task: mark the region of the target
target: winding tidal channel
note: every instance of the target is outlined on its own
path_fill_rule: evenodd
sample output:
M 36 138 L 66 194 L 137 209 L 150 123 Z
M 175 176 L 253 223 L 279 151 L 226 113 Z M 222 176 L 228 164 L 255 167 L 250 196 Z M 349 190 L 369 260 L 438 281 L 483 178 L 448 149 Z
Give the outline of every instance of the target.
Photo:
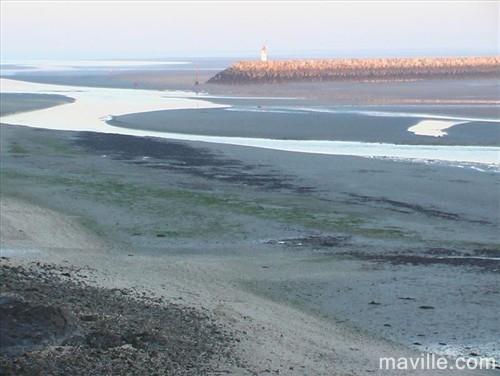
M 73 98 L 74 102 L 49 108 L 7 115 L 0 118 L 1 123 L 56 130 L 73 131 L 85 131 L 118 134 L 142 137 L 155 137 L 176 140 L 184 140 L 236 145 L 296 152 L 335 155 L 345 155 L 374 158 L 403 159 L 418 162 L 437 161 L 461 165 L 482 165 L 496 170 L 500 169 L 500 147 L 490 146 L 403 145 L 380 143 L 355 142 L 322 140 L 293 140 L 195 135 L 187 134 L 128 129 L 109 125 L 107 121 L 114 116 L 134 113 L 174 109 L 202 109 L 230 107 L 226 105 L 212 103 L 208 99 L 191 92 L 143 90 L 135 89 L 83 87 L 34 83 L 2 78 L 0 82 L 1 93 L 54 94 L 58 94 Z M 430 122 L 437 119 L 416 119 L 416 125 L 423 121 Z

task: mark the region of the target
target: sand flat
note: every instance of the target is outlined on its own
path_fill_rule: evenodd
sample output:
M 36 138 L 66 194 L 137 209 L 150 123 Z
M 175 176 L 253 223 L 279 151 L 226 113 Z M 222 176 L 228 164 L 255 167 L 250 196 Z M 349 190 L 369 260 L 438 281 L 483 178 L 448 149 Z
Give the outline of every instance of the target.
M 283 239 L 303 239 L 312 231 L 325 231 L 334 237 L 340 231 L 371 234 L 369 251 L 382 251 L 385 258 L 392 246 L 401 251 L 398 233 L 405 247 L 415 246 L 418 253 L 430 246 L 425 239 L 444 247 L 454 247 L 472 241 L 487 244 L 498 239 L 494 227 L 498 219 L 494 201 L 495 174 L 441 166 L 360 158 L 284 152 L 211 143 L 185 142 L 86 132 L 41 131 L 25 127 L 7 126 L 2 129 L 3 193 L 21 193 L 42 203 L 93 219 L 117 243 L 114 253 L 105 248 L 75 252 L 55 247 L 49 252 L 54 263 L 67 258 L 73 265 L 94 265 L 104 274 L 103 283 L 110 287 L 139 285 L 167 297 L 214 310 L 220 319 L 235 325 L 246 333 L 242 346 L 254 361 L 257 373 L 291 364 L 295 371 L 280 369 L 287 374 L 311 374 L 354 373 L 361 368 L 374 371 L 378 354 L 403 354 L 409 351 L 377 339 L 381 336 L 404 344 L 415 341 L 411 335 L 396 335 L 401 330 L 427 334 L 424 346 L 435 338 L 426 332 L 430 321 L 441 328 L 437 340 L 451 344 L 450 331 L 457 336 L 453 321 L 447 326 L 437 314 L 420 317 L 418 307 L 397 298 L 419 294 L 418 300 L 435 306 L 440 315 L 451 317 L 459 310 L 464 318 L 474 317 L 480 330 L 473 329 L 477 336 L 488 332 L 489 312 L 473 302 L 464 303 L 460 294 L 454 294 L 445 302 L 438 296 L 452 285 L 467 296 L 469 291 L 484 291 L 494 278 L 492 273 L 431 266 L 411 267 L 399 266 L 393 273 L 379 268 L 393 268 L 361 261 L 343 261 L 327 253 L 324 258 L 301 241 L 302 246 L 288 247 Z M 302 300 L 308 308 L 329 301 L 322 311 L 344 321 L 343 314 L 361 328 L 368 326 L 374 333 L 367 336 L 287 305 Z M 368 289 L 364 284 L 370 276 L 377 276 L 379 284 Z M 311 227 L 304 230 L 301 218 L 290 214 L 301 212 Z M 23 147 L 24 154 L 9 149 L 14 142 Z M 359 252 L 363 244 L 356 241 L 349 249 Z M 328 295 L 343 285 L 349 286 L 333 297 Z M 415 327 L 409 328 L 403 320 L 414 318 Z M 335 310 L 349 308 L 365 316 Z M 265 243 L 269 239 L 283 241 L 276 246 Z M 473 260 L 459 260 L 467 268 Z M 372 300 L 384 302 L 379 306 L 369 305 Z M 433 289 L 421 288 L 434 280 Z M 392 327 L 384 327 L 388 316 Z M 114 237 L 119 234 L 126 247 Z M 357 225 L 356 218 L 362 218 L 362 225 Z M 494 297 L 485 293 L 482 298 Z
M 63 93 L 75 99 L 73 103 L 25 113 L 8 115 L 0 119 L 4 123 L 56 130 L 90 131 L 137 136 L 197 141 L 265 148 L 286 151 L 335 155 L 351 155 L 355 156 L 418 160 L 422 161 L 433 160 L 498 165 L 500 148 L 496 147 L 458 146 L 440 146 L 400 145 L 376 143 L 312 140 L 284 140 L 253 138 L 193 135 L 155 131 L 140 130 L 117 127 L 106 124 L 110 117 L 131 113 L 170 109 L 200 109 L 219 108 L 225 106 L 205 101 L 183 97 L 178 92 L 176 97 L 170 97 L 164 93 L 157 91 L 126 89 L 110 89 L 38 84 L 1 79 L 2 92 L 53 93 Z

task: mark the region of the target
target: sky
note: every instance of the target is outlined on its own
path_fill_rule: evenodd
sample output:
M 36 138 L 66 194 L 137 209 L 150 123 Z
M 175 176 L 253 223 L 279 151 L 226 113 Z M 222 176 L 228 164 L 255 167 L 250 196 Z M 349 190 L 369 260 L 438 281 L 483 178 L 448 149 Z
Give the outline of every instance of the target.
M 2 0 L 0 12 L 1 62 L 31 59 L 59 59 L 148 58 L 210 56 L 246 57 L 257 56 L 262 43 L 267 45 L 270 57 L 310 57 L 456 55 L 499 54 L 499 34 L 500 2 L 496 1 L 292 1 L 172 1 L 36 1 Z

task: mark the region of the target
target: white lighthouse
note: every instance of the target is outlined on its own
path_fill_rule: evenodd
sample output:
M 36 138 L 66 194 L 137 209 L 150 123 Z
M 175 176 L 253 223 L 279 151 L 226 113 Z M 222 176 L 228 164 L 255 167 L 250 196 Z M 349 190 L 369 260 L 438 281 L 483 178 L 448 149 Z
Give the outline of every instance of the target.
M 265 45 L 261 48 L 260 53 L 260 58 L 261 62 L 266 62 L 268 61 L 268 57 L 267 48 Z

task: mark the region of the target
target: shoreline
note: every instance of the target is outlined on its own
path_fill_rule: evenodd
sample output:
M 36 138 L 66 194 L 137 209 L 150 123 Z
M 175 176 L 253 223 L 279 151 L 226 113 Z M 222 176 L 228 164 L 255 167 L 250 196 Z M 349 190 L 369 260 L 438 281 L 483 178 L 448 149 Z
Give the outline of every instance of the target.
M 439 104 L 450 106 L 463 104 L 470 105 L 494 105 L 498 103 L 496 88 L 498 80 L 474 79 L 448 79 L 437 82 L 430 80 L 424 80 L 396 82 L 338 82 L 334 84 L 326 82 L 274 84 L 234 85 L 218 85 L 202 83 L 217 71 L 199 72 L 201 83 L 195 86 L 195 70 L 179 71 L 152 71 L 142 70 L 105 75 L 81 70 L 71 76 L 63 75 L 57 72 L 53 74 L 18 74 L 11 76 L 1 76 L 3 78 L 35 83 L 104 88 L 120 88 L 193 92 L 197 94 L 210 93 L 210 96 L 253 98 L 275 97 L 281 99 L 293 98 L 306 100 L 314 105 L 329 105 L 333 103 L 343 105 L 431 105 Z
M 203 271 L 196 266 L 197 262 L 187 264 L 185 259 L 180 263 L 170 257 L 160 263 L 157 257 L 142 256 L 134 251 L 133 258 L 116 251 L 116 244 L 111 249 L 99 243 L 84 242 L 97 245 L 92 249 L 74 249 L 75 237 L 94 237 L 65 215 L 15 199 L 3 196 L 2 204 L 11 207 L 6 211 L 2 210 L 2 222 L 7 221 L 6 227 L 20 214 L 26 219 L 20 227 L 26 236 L 38 239 L 39 226 L 64 223 L 66 227 L 58 228 L 50 242 L 40 247 L 45 249 L 42 260 L 36 253 L 12 256 L 7 260 L 2 260 L 2 264 L 30 268 L 37 262 L 63 273 L 69 264 L 74 271 L 87 270 L 85 279 L 70 277 L 67 281 L 83 281 L 99 288 L 130 291 L 139 296 L 170 302 L 181 299 L 177 305 L 189 307 L 217 316 L 218 323 L 237 335 L 230 357 L 241 358 L 243 363 L 229 363 L 222 360 L 221 364 L 212 367 L 229 370 L 237 374 L 249 374 L 265 372 L 265 368 L 280 369 L 285 361 L 287 374 L 297 374 L 310 373 L 330 375 L 333 370 L 331 362 L 335 362 L 335 370 L 356 370 L 360 363 L 359 354 L 354 358 L 348 354 L 353 346 L 359 346 L 364 355 L 361 361 L 368 367 L 376 366 L 375 357 L 388 352 L 401 356 L 411 354 L 405 348 L 374 338 L 369 338 L 360 333 L 341 328 L 297 310 L 227 286 L 223 282 L 208 276 L 216 271 Z M 17 234 L 18 226 L 10 230 L 3 229 L 3 240 Z M 314 358 L 321 353 L 327 354 L 327 360 L 332 356 L 337 360 L 330 359 L 326 362 L 319 362 Z M 298 353 L 306 355 L 297 359 L 296 346 L 305 347 Z M 148 270 L 148 275 L 137 271 L 139 264 L 142 270 Z M 15 243 L 9 247 L 23 249 Z M 324 341 L 331 342 L 330 346 L 324 347 Z M 269 364 L 263 363 L 263 358 L 268 358 Z M 286 323 L 281 320 L 285 315 L 288 319 Z M 44 221 L 36 220 L 42 214 Z M 51 304 L 50 298 L 44 304 Z M 291 353 L 290 346 L 295 349 Z
M 30 224 L 53 224 L 64 231 L 60 221 L 50 222 L 64 214 L 79 222 L 63 233 L 72 233 L 81 226 L 107 242 L 96 249 L 66 249 L 53 243 L 46 250 L 53 262 L 95 266 L 100 272 L 98 282 L 109 288 L 131 287 L 147 294 L 154 293 L 180 303 L 208 309 L 220 320 L 240 332 L 237 353 L 252 366 L 237 371 L 253 373 L 279 370 L 288 374 L 316 374 L 377 372 L 377 357 L 386 354 L 412 356 L 443 342 L 432 350 L 441 353 L 462 343 L 484 356 L 492 349 L 480 342 L 494 335 L 492 311 L 476 304 L 471 295 L 495 307 L 489 288 L 497 282 L 498 262 L 491 257 L 498 252 L 498 220 L 494 189 L 497 175 L 450 167 L 343 156 L 297 153 L 184 140 L 175 141 L 103 133 L 54 131 L 2 125 L 2 199 L 15 195 L 40 207 L 46 221 L 36 220 L 34 205 L 27 205 L 28 216 L 23 221 L 22 210 L 12 212 L 21 219 L 12 229 Z M 453 325 L 457 321 L 470 323 L 459 333 Z M 33 250 L 41 247 L 17 241 L 17 246 Z M 60 238 L 54 235 L 46 240 L 54 243 Z M 419 305 L 435 307 L 421 312 Z
M 283 304 L 299 300 L 310 310 L 323 312 L 335 321 L 347 319 L 361 327 L 369 326 L 371 335 L 411 343 L 413 337 L 398 332 L 404 325 L 397 320 L 419 314 L 409 303 L 401 304 L 395 296 L 415 296 L 419 300 L 438 307 L 436 311 L 450 315 L 456 302 L 448 306 L 437 297 L 460 273 L 463 293 L 486 286 L 494 275 L 497 262 L 486 260 L 492 267 L 486 270 L 477 258 L 442 258 L 430 251 L 438 246 L 457 256 L 495 247 L 495 207 L 488 211 L 480 209 L 493 192 L 487 189 L 495 180 L 493 175 L 447 167 L 427 166 L 425 176 L 417 165 L 356 158 L 298 154 L 225 145 L 209 146 L 216 154 L 207 154 L 206 147 L 197 142 L 183 143 L 123 136 L 85 133 L 74 135 L 68 132 L 40 131 L 19 127 L 8 127 L 3 130 L 4 141 L 14 138 L 26 151 L 23 157 L 16 153 L 4 160 L 2 195 L 14 190 L 23 197 L 31 197 L 58 210 L 71 203 L 71 214 L 91 218 L 90 225 L 111 239 L 122 239 L 128 246 L 116 255 L 134 263 L 140 254 L 155 264 L 161 261 L 193 265 L 205 276 L 201 284 L 209 286 L 213 277 L 220 276 L 220 288 L 248 286 Z M 44 138 L 55 139 L 59 143 L 71 140 L 71 148 L 41 149 L 34 160 L 29 150 L 35 150 L 23 135 L 37 134 L 37 145 L 45 145 Z M 441 321 L 440 315 L 426 315 L 442 328 L 436 341 L 453 342 L 449 333 L 453 321 Z M 355 281 L 342 277 L 346 272 L 350 275 L 366 276 L 380 281 L 381 290 L 365 287 L 363 280 Z M 428 282 L 439 275 L 433 294 L 402 280 Z M 402 187 L 413 186 L 426 193 L 425 204 Z M 430 341 L 433 337 L 415 318 L 415 328 L 410 329 L 413 335 L 424 333 Z M 47 164 L 59 166 L 57 177 L 38 169 Z M 474 201 L 462 199 L 472 185 L 478 194 Z M 293 202 L 302 205 L 299 217 L 286 207 Z M 194 211 L 198 213 L 183 222 L 176 213 Z M 329 299 L 327 294 L 334 286 L 341 287 L 342 293 Z M 399 260 L 403 264 L 394 271 L 379 272 Z M 90 166 L 99 166 L 99 175 L 85 173 Z M 183 271 L 179 270 L 179 288 L 187 281 Z M 368 305 L 371 300 L 386 302 L 381 307 Z M 105 212 L 110 222 L 105 224 L 98 217 Z M 271 173 L 261 166 L 264 162 L 273 166 Z M 387 316 L 391 318 L 391 328 L 383 326 Z M 60 192 L 55 198 L 43 193 Z M 388 171 L 400 178 L 388 179 Z M 216 227 L 208 218 L 218 218 Z M 398 255 L 403 245 L 406 256 Z M 416 266 L 404 266 L 408 259 Z M 476 238 L 468 236 L 472 227 Z M 475 312 L 478 318 L 488 312 Z M 215 191 L 206 191 L 207 183 Z M 142 159 L 146 150 L 150 158 Z M 131 272 L 123 269 L 124 277 Z M 225 192 L 222 198 L 216 192 Z M 287 178 L 299 174 L 300 178 Z
M 337 107 L 304 107 L 299 105 L 268 103 L 262 100 L 259 105 L 238 99 L 226 99 L 215 102 L 232 106 L 227 108 L 202 110 L 167 110 L 114 117 L 109 123 L 123 128 L 189 134 L 194 135 L 236 137 L 251 139 L 261 139 L 319 141 L 345 141 L 368 145 L 380 144 L 446 146 L 500 146 L 498 134 L 500 123 L 499 119 L 432 114 L 429 108 L 422 108 L 420 113 L 413 107 Z M 458 127 L 452 129 L 448 137 L 436 139 L 431 134 L 419 137 L 409 130 L 421 121 L 438 122 L 439 126 L 453 120 Z
M 2 79 L 3 83 L 13 85 L 12 90 L 20 92 L 35 88 L 50 91 L 73 90 L 72 96 L 77 100 L 71 104 L 26 113 L 3 116 L 2 122 L 48 129 L 82 131 L 93 131 L 138 136 L 149 136 L 171 139 L 210 142 L 297 152 L 374 157 L 402 158 L 412 160 L 438 160 L 450 162 L 463 162 L 493 165 L 498 165 L 497 147 L 472 146 L 461 148 L 457 146 L 434 146 L 432 150 L 427 146 L 409 145 L 397 145 L 378 143 L 347 142 L 343 141 L 289 140 L 194 135 L 154 131 L 146 131 L 105 125 L 104 120 L 111 114 L 130 113 L 163 109 L 206 108 L 224 108 L 224 105 L 185 98 L 164 98 L 160 92 L 153 92 L 128 90 L 124 92 L 119 89 L 98 89 L 36 84 Z M 104 105 L 102 100 L 110 96 L 115 99 L 108 100 L 108 106 Z M 133 105 L 128 104 L 130 98 L 139 102 Z M 78 122 L 73 121 L 68 125 L 69 119 L 77 118 Z M 127 93 L 133 98 L 124 97 Z

